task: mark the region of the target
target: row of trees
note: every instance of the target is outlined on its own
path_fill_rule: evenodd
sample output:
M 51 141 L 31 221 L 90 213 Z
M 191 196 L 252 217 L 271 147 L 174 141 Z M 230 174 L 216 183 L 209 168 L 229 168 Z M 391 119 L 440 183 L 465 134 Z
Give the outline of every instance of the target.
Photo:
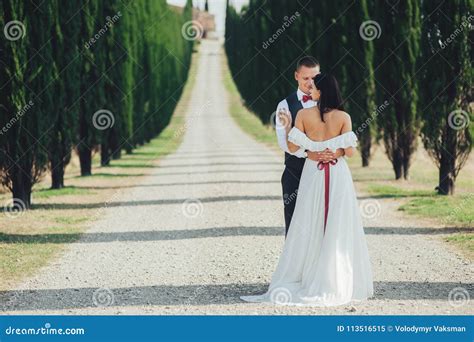
M 227 7 L 225 47 L 233 77 L 248 107 L 258 115 L 263 122 L 268 122 L 276 103 L 295 89 L 294 73 L 296 61 L 304 55 L 313 55 L 321 62 L 321 71 L 333 73 L 338 79 L 346 100 L 344 109 L 351 114 L 355 131 L 359 138 L 363 166 L 369 165 L 373 143 L 383 141 L 387 155 L 392 163 L 396 178 L 408 178 L 410 164 L 420 133 L 425 147 L 439 167 L 439 193 L 453 194 L 455 178 L 470 154 L 473 129 L 468 123 L 472 118 L 473 44 L 474 0 L 432 1 L 407 0 L 393 1 L 308 1 L 304 2 L 252 0 L 238 14 L 231 5 Z
M 167 125 L 187 77 L 192 50 L 192 42 L 183 37 L 181 27 L 192 17 L 192 4 L 189 0 L 182 14 L 171 8 L 162 0 L 127 1 L 121 0 L 89 0 L 79 5 L 72 1 L 46 0 L 17 1 L 3 0 L 0 9 L 0 26 L 4 34 L 0 39 L 1 62 L 0 67 L 0 175 L 2 184 L 12 190 L 14 201 L 21 201 L 20 207 L 30 207 L 31 188 L 49 168 L 51 172 L 53 188 L 63 188 L 65 168 L 71 158 L 72 151 L 76 150 L 79 156 L 82 175 L 90 175 L 93 153 L 100 150 L 101 165 L 108 165 L 111 159 L 120 159 L 122 149 L 131 154 L 134 148 L 147 142 L 156 135 Z

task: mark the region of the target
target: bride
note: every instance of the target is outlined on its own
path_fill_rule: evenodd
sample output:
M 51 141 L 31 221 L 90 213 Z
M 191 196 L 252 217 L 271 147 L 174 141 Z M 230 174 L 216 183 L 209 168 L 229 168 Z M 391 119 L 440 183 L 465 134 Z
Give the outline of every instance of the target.
M 350 170 L 344 158 L 340 157 L 328 163 L 319 163 L 306 159 L 301 177 L 294 213 L 280 258 L 267 292 L 261 295 L 241 296 L 242 300 L 249 302 L 266 302 L 289 305 L 314 306 L 334 306 L 367 299 L 373 295 L 373 282 L 370 261 L 360 213 Z M 342 109 L 342 100 L 336 78 L 327 74 L 318 74 L 314 79 L 311 96 L 318 102 L 318 106 L 298 111 L 294 128 L 287 127 L 288 147 L 292 153 L 301 147 L 313 151 L 334 150 L 344 148 L 346 156 L 351 157 L 357 144 L 357 138 L 352 129 L 351 117 Z

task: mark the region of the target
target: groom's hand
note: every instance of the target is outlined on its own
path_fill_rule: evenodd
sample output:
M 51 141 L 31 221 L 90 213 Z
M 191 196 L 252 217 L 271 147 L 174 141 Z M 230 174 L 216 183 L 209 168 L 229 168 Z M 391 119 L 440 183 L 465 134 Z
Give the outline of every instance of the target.
M 308 158 L 316 162 L 325 161 L 325 153 L 324 151 L 322 152 L 306 151 L 307 153 L 307 158 Z

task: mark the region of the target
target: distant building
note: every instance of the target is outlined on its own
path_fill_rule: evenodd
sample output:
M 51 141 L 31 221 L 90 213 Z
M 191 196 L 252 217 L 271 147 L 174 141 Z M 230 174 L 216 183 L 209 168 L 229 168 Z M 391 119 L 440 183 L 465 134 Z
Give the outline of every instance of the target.
M 193 8 L 193 20 L 195 20 L 199 22 L 203 28 L 203 38 L 215 38 L 215 31 L 216 27 L 215 23 L 215 19 L 214 15 L 209 13 L 209 12 L 198 10 L 200 9 Z
M 215 16 L 206 11 L 201 10 L 193 7 L 192 14 L 192 20 L 198 22 L 200 26 L 203 30 L 202 34 L 202 38 L 214 39 L 217 38 L 215 31 L 216 29 Z M 169 5 L 171 9 L 179 13 L 183 13 L 184 8 L 179 6 L 173 5 Z

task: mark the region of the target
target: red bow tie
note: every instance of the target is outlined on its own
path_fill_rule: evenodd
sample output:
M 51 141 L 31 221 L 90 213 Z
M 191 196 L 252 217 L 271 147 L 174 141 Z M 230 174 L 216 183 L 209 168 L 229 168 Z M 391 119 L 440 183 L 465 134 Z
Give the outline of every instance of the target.
M 308 95 L 303 95 L 302 100 L 305 104 L 308 100 L 312 100 L 312 97 Z

